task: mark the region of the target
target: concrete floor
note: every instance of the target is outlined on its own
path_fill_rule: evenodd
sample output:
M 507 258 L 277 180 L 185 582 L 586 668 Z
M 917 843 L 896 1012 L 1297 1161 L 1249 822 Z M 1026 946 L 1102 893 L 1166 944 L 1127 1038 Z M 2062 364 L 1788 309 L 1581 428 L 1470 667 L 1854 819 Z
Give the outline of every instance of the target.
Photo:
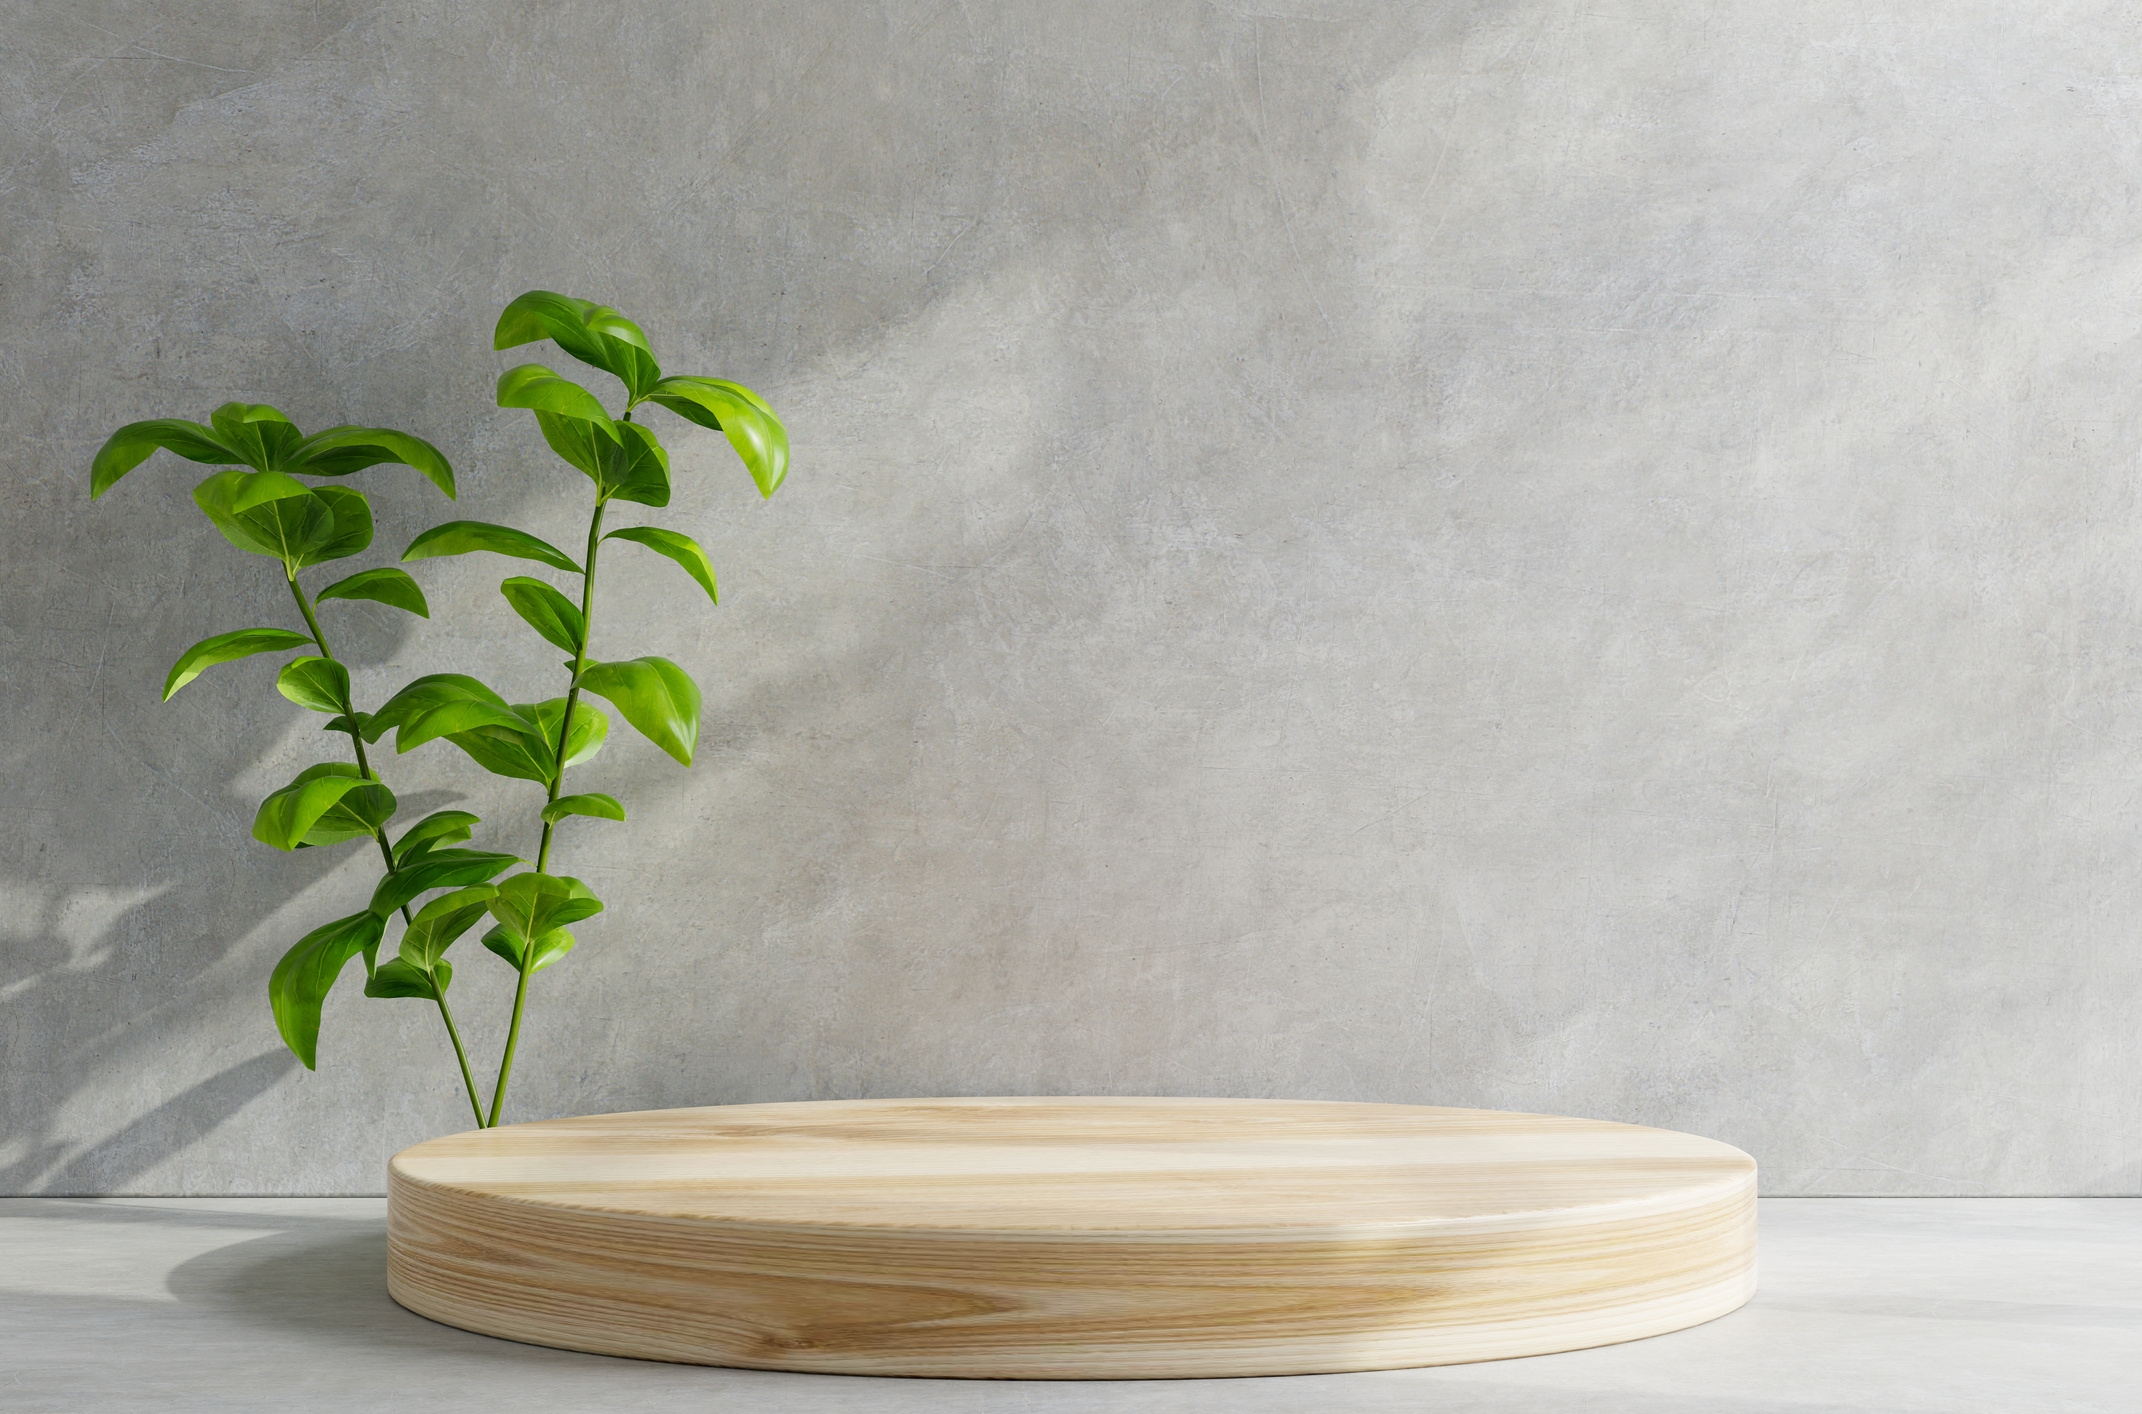
M 2142 1410 L 2142 1199 L 1791 1199 L 1763 1203 L 1763 1291 L 1748 1308 L 1704 1327 L 1627 1345 L 1489 1364 L 1342 1376 L 1104 1384 L 860 1379 L 662 1365 L 515 1345 L 437 1325 L 394 1306 L 384 1291 L 384 1200 L 366 1199 L 0 1199 L 0 1407 L 11 1414 L 196 1410 L 421 1411 L 755 1411 L 904 1411 L 1068 1414 L 1072 1411 L 1523 1411 L 1527 1414 L 1814 1414 L 1818 1411 L 1998 1411 L 2002 1414 Z

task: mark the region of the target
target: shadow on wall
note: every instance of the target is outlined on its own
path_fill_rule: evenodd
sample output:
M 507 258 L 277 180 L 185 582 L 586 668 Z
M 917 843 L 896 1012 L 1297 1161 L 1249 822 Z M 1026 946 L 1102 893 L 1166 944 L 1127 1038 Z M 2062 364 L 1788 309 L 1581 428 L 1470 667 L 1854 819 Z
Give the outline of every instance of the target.
M 142 664 L 174 658 L 187 641 L 250 622 L 276 625 L 296 616 L 287 605 L 217 602 L 206 620 L 172 595 L 132 604 L 129 584 L 114 587 L 115 611 L 105 650 L 127 669 L 95 673 L 73 729 L 40 734 L 37 755 L 11 757 L 16 788 L 46 809 L 1 811 L 22 869 L 0 876 L 0 1031 L 6 1054 L 0 1193 L 89 1194 L 123 1190 L 201 1141 L 299 1066 L 275 1035 L 264 991 L 268 967 L 298 935 L 272 921 L 323 885 L 349 857 L 342 849 L 310 849 L 283 855 L 250 838 L 258 791 L 236 784 L 282 767 L 301 717 L 241 664 L 161 708 Z M 399 657 L 411 630 L 380 614 L 350 636 L 344 657 L 363 666 Z M 135 1116 L 99 1138 L 83 1137 L 80 1109 L 99 1091 L 126 1097 L 105 1107 Z M 214 1049 L 199 1045 L 204 1016 L 237 1006 L 248 1021 Z M 162 454 L 140 472 L 144 491 L 171 492 L 173 469 Z M 443 806 L 449 793 L 416 789 L 401 796 L 404 814 Z M 189 1076 L 247 1050 L 256 1052 L 188 1085 Z M 125 511 L 147 520 L 156 514 L 153 494 Z
M 10 1076 L 6 1136 L 13 1153 L 0 1168 L 0 1193 L 86 1194 L 121 1188 L 193 1145 L 296 1067 L 297 1059 L 281 1046 L 235 1064 L 187 1088 L 100 1140 L 85 1144 L 67 1136 L 66 1111 L 78 1095 L 118 1073 L 156 1077 L 159 1059 L 179 1054 L 177 1043 L 199 1025 L 184 979 L 213 968 L 265 923 L 282 899 L 235 918 L 229 915 L 245 894 L 217 889 L 221 908 L 191 910 L 222 923 L 212 934 L 172 940 L 173 920 L 187 913 L 185 898 L 196 890 L 168 884 L 131 894 L 116 889 L 74 888 L 39 907 L 34 888 L 0 884 L 8 904 L 8 939 L 0 981 L 0 1031 L 20 1038 L 51 1030 L 53 1018 L 93 1018 L 102 1023 L 91 1035 L 64 1035 L 31 1073 Z M 338 864 L 325 850 L 298 856 L 307 889 Z M 136 981 L 144 972 L 169 978 L 170 985 L 145 989 Z
M 51 1018 L 99 1018 L 118 1002 L 130 1011 L 84 1038 L 71 1035 L 46 1054 L 33 1076 L 18 1072 L 10 1083 L 6 1138 L 16 1154 L 0 1168 L 0 1193 L 94 1193 L 124 1186 L 195 1143 L 298 1065 L 297 1057 L 279 1047 L 221 1070 L 91 1145 L 67 1138 L 63 1115 L 71 1102 L 121 1063 L 154 1071 L 154 1056 L 171 1054 L 171 1043 L 193 1028 L 182 989 L 142 990 L 128 981 L 162 965 L 134 945 L 173 914 L 164 885 L 114 912 L 96 905 L 117 893 L 108 889 L 73 889 L 48 906 L 24 906 L 29 888 L 5 887 L 11 898 L 11 932 L 0 977 L 0 1031 L 23 1038 L 51 1025 Z M 223 945 L 185 945 L 196 972 L 213 965 L 264 920 L 255 916 L 230 929 Z M 314 878 L 333 868 L 330 860 L 313 862 Z
M 287 1049 L 277 1049 L 234 1066 L 180 1093 L 99 1143 L 69 1154 L 67 1143 L 47 1141 L 0 1170 L 0 1188 L 72 1197 L 126 1184 L 186 1148 L 272 1086 L 299 1063 Z
M 71 207 L 100 233 L 94 256 L 68 287 L 91 290 L 94 317 L 215 309 L 213 329 L 174 315 L 154 346 L 185 350 L 203 371 L 235 342 L 259 345 L 250 367 L 266 382 L 293 379 L 319 404 L 313 416 L 276 386 L 252 390 L 312 426 L 347 417 L 436 431 L 436 406 L 484 407 L 489 374 L 465 344 L 430 364 L 411 351 L 410 330 L 486 330 L 500 300 L 535 284 L 611 299 L 650 325 L 648 291 L 680 291 L 665 319 L 670 329 L 740 331 L 744 357 L 717 355 L 656 335 L 678 369 L 699 367 L 764 388 L 786 410 L 782 378 L 827 409 L 822 426 L 804 431 L 828 454 L 860 447 L 884 460 L 887 423 L 924 423 L 915 389 L 973 380 L 946 374 L 946 362 L 974 354 L 977 327 L 1018 350 L 1034 346 L 1034 363 L 999 370 L 1007 397 L 958 399 L 962 408 L 999 405 L 1030 455 L 976 457 L 972 427 L 943 431 L 946 471 L 938 473 L 927 511 L 882 490 L 849 521 L 839 505 L 852 486 L 826 495 L 825 559 L 852 571 L 858 559 L 840 538 L 860 522 L 903 546 L 921 546 L 925 561 L 944 549 L 943 506 L 985 501 L 1022 525 L 1033 518 L 1032 501 L 1088 516 L 1084 501 L 1059 473 L 1066 455 L 1102 456 L 1083 429 L 1121 416 L 1122 407 L 1092 402 L 1097 370 L 1114 361 L 1116 348 L 1082 334 L 1101 288 L 1155 331 L 1177 317 L 1165 304 L 1152 307 L 1139 280 L 1149 261 L 1173 259 L 1180 212 L 1232 208 L 1242 191 L 1271 187 L 1252 226 L 1266 266 L 1292 269 L 1302 261 L 1283 222 L 1270 142 L 1286 136 L 1283 123 L 1267 133 L 1263 98 L 1292 72 L 1263 62 L 1266 22 L 1250 18 L 1159 34 L 1127 60 L 1114 25 L 1077 28 L 1078 54 L 1053 41 L 1044 57 L 1016 22 L 975 34 L 967 12 L 948 5 L 919 27 L 882 15 L 867 24 L 824 26 L 801 12 L 741 28 L 723 18 L 641 19 L 625 24 L 612 41 L 633 50 L 680 95 L 709 95 L 765 89 L 763 111 L 719 103 L 691 113 L 727 166 L 711 189 L 698 136 L 680 148 L 673 135 L 691 128 L 669 105 L 646 107 L 660 128 L 604 130 L 607 141 L 645 140 L 657 175 L 690 177 L 664 215 L 691 238 L 635 243 L 597 278 L 576 278 L 590 263 L 571 236 L 520 223 L 511 190 L 485 186 L 465 170 L 436 164 L 479 147 L 470 134 L 436 126 L 476 114 L 505 131 L 525 119 L 531 134 L 560 136 L 556 151 L 571 151 L 587 110 L 536 101 L 512 66 L 472 63 L 456 76 L 470 85 L 451 114 L 413 105 L 381 117 L 384 126 L 364 144 L 350 145 L 341 127 L 320 128 L 315 110 L 378 53 L 466 53 L 543 52 L 549 21 L 497 12 L 407 22 L 373 11 L 354 23 L 364 41 L 346 54 L 331 50 L 250 86 L 245 103 L 203 103 L 180 123 L 134 135 L 144 144 L 70 190 Z M 44 746 L 55 755 L 14 783 L 28 800 L 79 799 L 105 811 L 53 817 L 54 855 L 22 870 L 33 909 L 17 917 L 0 987 L 0 1024 L 12 1035 L 6 1160 L 0 1179 L 10 1191 L 112 1191 L 166 1162 L 287 1076 L 293 1062 L 273 1051 L 228 1066 L 166 1101 L 163 1088 L 192 1078 L 166 1073 L 176 1059 L 199 1061 L 199 1035 L 216 1021 L 204 1008 L 226 1003 L 257 1019 L 240 1034 L 270 1036 L 262 994 L 268 964 L 293 937 L 266 928 L 283 904 L 308 892 L 348 856 L 337 850 L 278 857 L 246 838 L 252 803 L 206 786 L 228 761 L 280 759 L 283 703 L 269 696 L 275 722 L 246 715 L 219 725 L 213 757 L 196 757 L 175 727 L 148 725 L 149 708 L 137 700 L 120 703 L 100 656 L 101 683 L 85 661 L 62 659 L 77 680 L 29 704 L 23 720 L 57 720 L 92 709 L 82 728 L 107 738 L 94 743 L 71 737 Z M 54 583 L 75 582 L 35 607 L 43 622 L 73 624 L 79 600 L 111 609 L 122 629 L 105 628 L 116 664 L 138 665 L 152 648 L 166 660 L 189 640 L 246 621 L 219 609 L 213 626 L 186 620 L 160 598 L 174 584 L 225 585 L 225 570 L 190 563 L 164 546 L 146 510 L 121 526 L 108 517 L 47 552 Z M 146 202 L 169 195 L 172 210 L 185 209 L 180 178 L 223 169 L 233 138 L 277 133 L 278 166 L 248 176 L 264 199 L 281 199 L 273 179 L 302 171 L 311 190 L 348 193 L 298 221 L 308 237 L 259 251 L 219 236 L 177 260 L 147 243 L 167 237 L 170 223 L 142 218 Z M 843 590 L 833 632 L 807 620 L 820 606 L 804 600 L 795 641 L 813 641 L 821 674 L 838 670 L 841 682 L 877 681 L 852 665 L 881 662 L 895 651 L 840 616 L 917 611 L 941 619 L 932 595 L 967 592 L 971 555 L 962 554 L 958 577 L 919 565 L 874 573 L 924 575 L 955 589 Z M 777 664 L 733 682 L 702 746 L 745 754 L 771 729 L 824 754 L 827 735 L 799 728 L 794 687 Z M 832 740 L 848 748 L 824 775 L 883 774 L 881 795 L 913 789 L 905 756 L 883 749 L 942 687 L 926 672 L 909 672 L 871 699 L 877 719 L 892 723 L 890 739 L 834 717 Z M 552 470 L 533 478 L 518 469 L 521 450 L 541 452 L 517 413 L 491 425 L 513 428 L 506 440 L 445 447 L 460 468 L 464 453 L 490 478 L 477 518 L 529 525 L 519 512 L 555 492 Z M 394 279 L 423 284 L 427 254 L 406 239 L 411 228 L 447 233 L 433 243 L 455 263 L 434 271 L 436 300 L 417 314 L 401 304 L 335 297 L 327 274 L 385 258 L 398 263 Z M 1422 50 L 1454 44 L 1482 16 L 1466 12 L 1436 20 L 1424 36 L 1396 23 L 1375 43 L 1363 36 L 1335 51 L 1355 91 L 1367 92 L 1385 69 Z M 914 323 L 1002 271 L 1014 277 L 975 316 L 911 351 L 916 368 L 884 368 Z M 85 412 L 46 433 L 46 443 L 89 451 L 113 423 L 97 420 L 135 393 L 114 382 L 64 403 Z M 59 917 L 83 895 L 129 875 L 154 888 L 116 913 L 87 941 Z M 94 1142 L 66 1137 L 70 1112 L 93 1086 L 122 1088 L 141 1103 L 105 1102 L 105 1120 L 155 1106 Z M 1310 367 L 1324 321 L 1311 306 L 1317 279 L 1278 281 L 1295 307 L 1297 362 Z M 83 569 L 97 549 L 135 555 L 133 583 L 105 594 L 81 595 Z M 827 808 L 825 855 L 854 857 L 882 847 L 848 812 Z M 1210 129 L 1231 134 L 1227 149 L 1239 171 L 1216 174 L 1180 147 L 1180 133 Z M 376 634 L 366 661 L 479 670 L 423 650 L 405 657 L 409 636 Z M 642 82 L 632 65 L 595 65 L 576 80 L 591 99 Z M 1268 346 L 1269 296 L 1244 301 L 1241 327 L 1224 340 Z M 689 789 L 689 778 L 633 767 L 631 786 L 658 801 Z M 879 1011 L 867 985 L 855 987 L 857 1017 L 837 1017 L 842 1030 L 878 1036 Z M 1327 172 L 1331 156 L 1298 137 L 1289 170 Z M 174 360 L 155 372 L 157 389 L 191 388 L 202 376 Z M 878 94 L 864 123 L 854 105 L 824 101 L 831 88 Z M 101 326 L 77 362 L 92 369 L 109 356 L 112 334 Z M 859 411 L 850 397 L 830 398 L 812 385 L 872 383 Z M 458 263 L 490 250 L 498 262 L 488 273 L 462 274 Z M 605 203 L 636 202 L 648 194 L 629 185 L 602 189 Z M 718 235 L 724 279 L 709 279 L 705 253 Z M 403 173 L 388 200 L 371 191 L 385 169 Z M 910 1039 L 895 1033 L 860 1049 L 897 1053 Z M 127 404 L 135 416 L 185 411 L 184 406 Z M 1302 68 L 1300 83 L 1324 85 L 1327 72 Z M 739 192 L 748 222 L 723 214 Z M 227 287 L 229 300 L 202 302 L 201 291 Z M 162 474 L 171 485 L 167 457 L 136 475 Z M 797 189 L 794 173 L 834 174 Z M 787 762 L 774 760 L 754 768 L 772 779 Z M 1117 245 L 1134 238 L 1139 261 L 1119 255 Z M 77 471 L 69 467 L 64 496 L 78 496 Z M 569 111 L 573 132 L 554 133 L 559 113 Z M 463 643 L 471 655 L 495 651 L 489 643 Z M 639 112 L 628 105 L 597 105 L 613 115 Z M 793 217 L 758 219 L 793 202 Z M 915 655 L 926 659 L 937 644 L 923 637 Z M 1033 102 L 1032 85 L 1046 87 L 1050 102 Z M 917 644 L 911 629 L 884 642 Z M 831 1083 L 846 1094 L 855 1082 L 844 1074 Z M 212 987 L 197 984 L 211 970 L 220 974 Z M 1126 167 L 1116 154 L 1140 154 Z

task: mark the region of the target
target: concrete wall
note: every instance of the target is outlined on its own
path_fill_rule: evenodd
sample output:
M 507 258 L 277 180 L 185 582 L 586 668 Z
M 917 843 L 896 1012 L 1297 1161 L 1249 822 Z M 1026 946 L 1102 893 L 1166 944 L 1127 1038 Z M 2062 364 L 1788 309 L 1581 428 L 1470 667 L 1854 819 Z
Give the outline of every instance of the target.
M 491 398 L 497 309 L 530 286 L 614 302 L 645 324 L 670 368 L 739 377 L 784 411 L 796 446 L 790 486 L 763 506 L 722 443 L 663 415 L 683 489 L 659 520 L 700 536 L 724 581 L 714 610 L 664 560 L 618 551 L 600 608 L 608 656 L 666 652 L 700 675 L 709 723 L 688 774 L 622 729 L 577 783 L 626 797 L 632 824 L 573 826 L 562 862 L 612 900 L 570 961 L 538 979 L 512 1107 L 518 1116 L 759 1099 L 948 1093 L 1263 1094 L 1567 1111 L 1702 1131 L 1750 1149 L 1775 1193 L 2132 1193 L 2142 1189 L 2137 853 L 2142 844 L 2142 505 L 2137 504 L 2139 24 L 2131 5 L 1696 3 L 711 5 L 14 0 L 0 14 L 0 547 L 0 1019 L 10 1191 L 376 1192 L 387 1153 L 467 1120 L 434 1014 L 343 987 L 329 1005 L 318 1073 L 297 1069 L 271 1028 L 264 979 L 292 938 L 363 900 L 372 872 L 356 847 L 280 856 L 247 838 L 258 796 L 333 749 L 256 662 L 218 670 L 159 706 L 166 665 L 207 633 L 292 617 L 272 565 L 230 551 L 186 501 L 200 470 L 162 456 L 92 508 L 87 459 L 120 422 L 265 399 L 306 425 L 382 421 L 432 437 L 457 463 L 463 514 L 577 540 L 585 486 Z M 418 671 L 476 671 L 523 698 L 559 691 L 555 654 L 507 613 L 493 586 L 521 565 L 478 556 L 419 565 L 436 617 L 333 609 L 370 702 Z M 423 809 L 466 798 L 526 849 L 534 796 L 473 773 L 443 745 L 395 760 L 390 782 Z M 502 1035 L 507 969 L 466 943 L 456 997 L 487 1065 Z M 407 471 L 380 470 L 378 564 L 449 508 Z

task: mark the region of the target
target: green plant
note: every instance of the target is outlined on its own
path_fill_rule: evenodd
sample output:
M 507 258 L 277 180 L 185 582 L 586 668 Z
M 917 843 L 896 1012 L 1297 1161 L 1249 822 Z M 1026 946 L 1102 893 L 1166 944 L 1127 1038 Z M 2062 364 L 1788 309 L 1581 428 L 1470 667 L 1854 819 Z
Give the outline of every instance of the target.
M 91 465 L 93 500 L 159 449 L 224 468 L 195 488 L 194 501 L 234 546 L 279 561 L 304 630 L 261 626 L 214 635 L 182 653 L 163 686 L 165 701 L 208 668 L 257 654 L 305 650 L 281 669 L 276 686 L 293 703 L 328 716 L 324 729 L 347 737 L 353 761 L 312 765 L 260 804 L 253 835 L 283 851 L 373 840 L 384 869 L 366 910 L 317 927 L 289 948 L 269 979 L 270 1006 L 283 1040 L 307 1067 L 314 1067 L 323 1002 L 352 957 L 364 957 L 367 996 L 433 1001 L 452 1045 L 479 1128 L 499 1124 L 532 978 L 574 948 L 571 926 L 605 907 L 581 881 L 552 871 L 554 836 L 567 818 L 624 821 L 624 807 L 607 793 L 562 793 L 565 772 L 600 751 L 610 723 L 586 697 L 602 697 L 647 739 L 688 767 L 697 747 L 701 694 L 685 670 L 660 656 L 608 662 L 590 657 L 598 552 L 608 540 L 631 542 L 674 560 L 714 602 L 718 586 L 708 556 L 688 535 L 649 525 L 602 530 L 611 502 L 666 507 L 671 493 L 669 453 L 633 412 L 649 403 L 724 434 L 765 498 L 787 475 L 787 432 L 759 395 L 729 380 L 662 374 L 643 331 L 612 308 L 539 290 L 511 301 L 495 327 L 497 350 L 545 341 L 623 384 L 624 410 L 614 419 L 593 392 L 536 363 L 511 368 L 497 382 L 497 405 L 531 411 L 548 446 L 592 483 L 592 507 L 582 562 L 518 528 L 460 519 L 425 530 L 403 551 L 402 562 L 482 551 L 528 560 L 578 580 L 578 603 L 542 578 L 511 576 L 499 586 L 508 605 L 546 641 L 570 655 L 563 696 L 517 704 L 467 674 L 418 676 L 371 713 L 359 712 L 316 609 L 331 599 L 364 599 L 429 618 L 424 592 L 406 570 L 383 566 L 348 575 L 307 596 L 301 573 L 366 550 L 374 532 L 369 502 L 350 487 L 309 485 L 298 478 L 340 478 L 382 463 L 408 464 L 453 499 L 452 469 L 430 442 L 392 429 L 343 426 L 305 437 L 274 407 L 231 402 L 215 410 L 206 425 L 168 418 L 129 424 L 108 438 Z M 397 754 L 443 739 L 493 775 L 530 782 L 545 793 L 532 869 L 498 878 L 527 859 L 497 850 L 462 848 L 482 818 L 460 809 L 434 812 L 390 838 L 397 803 L 366 751 L 393 730 Z M 482 944 L 519 974 L 496 1082 L 486 1108 L 447 997 L 454 971 L 446 950 L 488 916 Z M 388 927 L 403 923 L 395 956 L 379 960 Z

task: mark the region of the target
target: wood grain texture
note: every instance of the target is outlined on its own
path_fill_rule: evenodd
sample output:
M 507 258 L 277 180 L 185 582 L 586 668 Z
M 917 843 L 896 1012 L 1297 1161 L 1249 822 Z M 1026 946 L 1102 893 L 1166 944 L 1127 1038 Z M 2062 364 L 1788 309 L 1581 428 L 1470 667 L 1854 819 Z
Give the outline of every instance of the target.
M 1015 1378 L 1195 1377 L 1350 1371 L 1502 1358 L 1631 1340 L 1711 1320 L 1745 1303 L 1755 1287 L 1754 1161 L 1732 1146 L 1671 1131 L 1558 1117 L 1430 1107 L 1311 1102 L 1110 1098 L 979 1099 L 773 1103 L 593 1116 L 453 1135 L 405 1149 L 390 1165 L 390 1292 L 405 1307 L 451 1325 L 535 1344 L 672 1361 L 816 1372 Z

